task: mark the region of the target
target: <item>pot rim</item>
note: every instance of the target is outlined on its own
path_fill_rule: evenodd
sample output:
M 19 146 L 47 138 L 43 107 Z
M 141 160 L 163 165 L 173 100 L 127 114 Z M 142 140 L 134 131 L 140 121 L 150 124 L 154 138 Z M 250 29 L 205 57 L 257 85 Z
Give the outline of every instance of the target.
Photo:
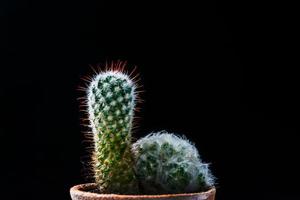
M 136 195 L 116 194 L 106 194 L 94 193 L 87 190 L 95 189 L 96 185 L 95 183 L 84 183 L 86 184 L 81 184 L 71 187 L 70 192 L 71 194 L 75 194 L 81 196 L 85 196 L 99 198 L 108 197 L 112 198 L 112 197 L 120 199 L 129 199 L 127 198 L 134 199 L 139 199 L 160 198 L 169 197 L 167 198 L 174 197 L 187 197 L 203 195 L 204 196 L 209 196 L 213 194 L 215 194 L 216 190 L 214 186 L 208 190 L 203 192 L 185 193 L 168 194 L 144 195 Z

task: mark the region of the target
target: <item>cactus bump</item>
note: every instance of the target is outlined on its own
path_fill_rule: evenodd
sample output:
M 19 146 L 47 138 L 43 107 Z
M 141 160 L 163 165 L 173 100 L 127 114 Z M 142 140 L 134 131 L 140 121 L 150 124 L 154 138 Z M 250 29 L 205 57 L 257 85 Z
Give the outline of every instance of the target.
M 205 191 L 214 185 L 214 178 L 209 169 L 207 164 L 202 162 L 198 152 L 194 145 L 193 145 L 187 140 L 178 136 L 163 131 L 163 132 L 154 133 L 150 134 L 134 143 L 132 148 L 135 155 L 135 171 L 142 187 L 143 193 L 150 194 L 184 193 Z
M 109 70 L 111 71 L 102 72 L 96 75 L 90 83 L 87 94 L 88 114 L 94 140 L 94 146 L 95 150 L 93 156 L 93 164 L 95 180 L 101 193 L 108 193 L 131 194 L 138 192 L 138 185 L 133 166 L 134 165 L 133 156 L 131 150 L 131 132 L 135 107 L 136 95 L 135 91 L 136 87 L 135 83 L 129 78 L 129 76 L 117 70 Z

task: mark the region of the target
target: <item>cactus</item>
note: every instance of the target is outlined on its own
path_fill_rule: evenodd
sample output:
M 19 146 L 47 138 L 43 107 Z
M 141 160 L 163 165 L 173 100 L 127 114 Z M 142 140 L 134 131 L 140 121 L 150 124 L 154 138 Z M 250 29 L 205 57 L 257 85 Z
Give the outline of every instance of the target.
M 136 99 L 135 92 L 135 83 L 125 74 L 119 71 L 111 70 L 97 74 L 90 83 L 87 96 L 89 121 L 91 126 L 94 140 L 93 166 L 94 170 L 95 180 L 101 193 L 109 193 L 132 194 L 138 192 L 138 186 L 133 167 L 133 156 L 131 150 L 131 132 Z
M 135 155 L 135 171 L 142 187 L 143 192 L 149 194 L 179 193 L 196 192 L 204 191 L 213 186 L 214 182 L 214 179 L 208 167 L 208 164 L 202 162 L 199 156 L 197 149 L 188 141 L 173 134 L 169 134 L 166 132 L 159 132 L 150 134 L 134 143 L 132 148 Z

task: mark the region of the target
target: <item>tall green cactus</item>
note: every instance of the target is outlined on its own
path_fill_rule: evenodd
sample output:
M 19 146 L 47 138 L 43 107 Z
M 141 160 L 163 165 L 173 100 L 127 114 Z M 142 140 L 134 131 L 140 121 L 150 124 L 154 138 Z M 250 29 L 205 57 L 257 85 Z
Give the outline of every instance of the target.
M 196 148 L 187 140 L 166 132 L 161 132 L 157 133 L 151 134 L 139 140 L 133 144 L 133 150 L 136 162 L 135 167 L 137 176 L 141 184 L 144 193 L 151 194 L 178 193 L 197 192 L 206 190 L 214 185 L 214 179 L 208 167 L 208 164 L 202 162 Z
M 94 138 L 95 150 L 93 158 L 94 162 L 94 169 L 95 179 L 101 193 L 111 193 L 130 194 L 137 193 L 138 187 L 137 181 L 133 169 L 133 157 L 131 153 L 131 133 L 135 104 L 135 84 L 127 75 L 118 71 L 108 71 L 99 74 L 92 80 L 88 89 L 88 107 L 90 126 L 91 126 Z

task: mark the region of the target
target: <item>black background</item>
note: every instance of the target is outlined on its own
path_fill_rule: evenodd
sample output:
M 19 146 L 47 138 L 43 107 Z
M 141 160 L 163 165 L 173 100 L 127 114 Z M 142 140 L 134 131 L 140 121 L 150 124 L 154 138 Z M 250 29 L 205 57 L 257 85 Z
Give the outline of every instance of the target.
M 228 1 L 199 3 L 177 2 L 165 3 L 152 1 L 124 3 L 109 3 L 101 1 L 1 1 L 0 12 L 1 16 L 0 105 L 0 129 L 1 195 L 11 195 L 5 199 L 69 199 L 68 189 L 72 186 L 86 181 L 82 173 L 83 166 L 79 158 L 84 155 L 80 122 L 79 103 L 76 99 L 81 95 L 76 89 L 82 83 L 80 77 L 91 74 L 90 64 L 94 66 L 113 60 L 127 60 L 129 71 L 134 65 L 138 66 L 145 92 L 142 97 L 145 101 L 139 114 L 141 118 L 135 137 L 140 137 L 152 131 L 165 130 L 185 135 L 195 142 L 204 160 L 211 163 L 212 170 L 218 179 L 217 200 L 264 199 L 299 199 L 299 141 L 297 137 L 299 121 L 299 87 L 298 30 L 296 5 L 261 1 Z

